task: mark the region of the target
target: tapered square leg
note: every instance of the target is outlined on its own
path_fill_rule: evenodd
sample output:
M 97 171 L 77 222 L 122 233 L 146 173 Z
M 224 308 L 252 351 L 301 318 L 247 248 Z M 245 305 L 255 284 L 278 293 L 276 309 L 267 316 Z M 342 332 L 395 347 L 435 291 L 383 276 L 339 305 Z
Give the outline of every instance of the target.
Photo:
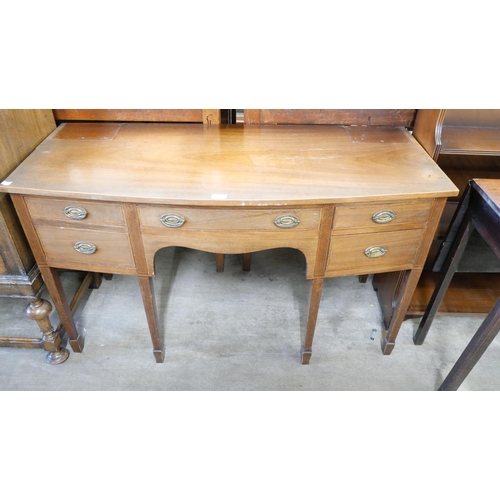
M 69 340 L 69 343 L 73 351 L 78 353 L 83 351 L 84 343 L 84 339 L 79 333 L 76 327 L 73 316 L 64 291 L 62 285 L 57 269 L 43 266 L 40 266 L 40 270 L 44 280 L 45 284 L 63 325 Z
M 395 309 L 395 312 L 392 318 L 385 337 L 382 341 L 382 351 L 384 355 L 390 355 L 395 347 L 395 342 L 406 313 L 408 309 L 419 279 L 422 272 L 422 268 L 415 268 L 410 271 L 407 271 L 403 279 L 401 290 Z
M 302 364 L 308 364 L 312 355 L 312 347 L 319 308 L 322 293 L 323 283 L 323 279 L 313 279 L 310 292 L 308 318 L 304 345 L 302 351 Z
M 153 347 L 153 353 L 157 363 L 163 363 L 164 359 L 164 349 L 162 341 L 160 337 L 158 325 L 158 318 L 154 293 L 153 283 L 153 279 L 150 277 L 139 276 L 138 278 L 145 310 Z

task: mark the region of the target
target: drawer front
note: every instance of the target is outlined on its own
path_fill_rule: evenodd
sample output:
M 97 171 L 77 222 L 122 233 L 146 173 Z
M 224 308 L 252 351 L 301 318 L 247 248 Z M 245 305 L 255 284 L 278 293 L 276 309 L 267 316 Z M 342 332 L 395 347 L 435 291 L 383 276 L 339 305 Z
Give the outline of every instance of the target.
M 367 274 L 400 270 L 412 268 L 414 259 L 420 244 L 423 234 L 423 230 L 407 230 L 403 231 L 350 235 L 333 235 L 331 239 L 326 273 L 327 277 L 356 274 Z
M 344 232 L 364 232 L 371 231 L 375 232 L 384 231 L 390 231 L 397 227 L 399 229 L 408 229 L 424 227 L 429 217 L 432 201 L 421 201 L 423 202 L 405 203 L 393 203 L 369 205 L 351 206 L 340 206 L 335 209 L 333 228 L 333 232 L 337 233 Z
M 54 221 L 62 223 L 81 227 L 85 225 L 108 226 L 126 226 L 121 204 L 92 202 L 73 200 L 55 199 L 51 199 L 31 197 L 26 197 L 26 202 L 31 216 L 35 224 L 47 221 Z
M 57 267 L 63 267 L 67 263 L 76 263 L 93 267 L 134 269 L 135 268 L 128 235 L 114 232 L 96 231 L 65 228 L 61 229 L 48 226 L 37 226 L 36 230 L 44 250 L 48 264 Z M 79 252 L 74 246 L 81 243 Z
M 321 209 L 317 208 L 313 209 L 295 209 L 291 208 L 277 209 L 247 209 L 243 210 L 235 209 L 207 209 L 161 206 L 151 206 L 139 205 L 139 214 L 142 228 L 155 228 L 163 231 L 174 230 L 249 230 L 272 231 L 287 231 L 318 230 Z

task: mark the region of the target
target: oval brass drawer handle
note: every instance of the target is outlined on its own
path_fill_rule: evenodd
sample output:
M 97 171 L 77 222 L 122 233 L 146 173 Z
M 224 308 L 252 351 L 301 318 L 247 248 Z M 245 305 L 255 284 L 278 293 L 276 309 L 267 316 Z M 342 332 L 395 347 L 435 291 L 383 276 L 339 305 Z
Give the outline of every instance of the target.
M 71 219 L 77 220 L 81 220 L 86 218 L 88 214 L 87 210 L 81 207 L 75 206 L 68 206 L 63 209 L 63 211 L 64 215 Z
M 176 214 L 165 214 L 160 217 L 160 222 L 165 226 L 169 228 L 176 228 L 180 227 L 185 223 L 185 219 L 183 216 Z
M 382 224 L 388 223 L 392 221 L 396 218 L 396 214 L 394 211 L 390 210 L 381 210 L 383 211 L 376 212 L 372 217 L 372 219 L 375 223 Z
M 276 217 L 274 222 L 277 227 L 284 228 L 291 228 L 297 226 L 300 222 L 300 221 L 296 216 L 292 215 L 284 215 Z
M 95 253 L 97 249 L 97 248 L 94 244 L 86 242 L 78 242 L 74 244 L 74 249 L 80 253 L 83 254 L 90 255 Z
M 366 257 L 372 258 L 375 258 L 383 256 L 387 251 L 385 247 L 377 245 L 369 247 L 364 251 Z

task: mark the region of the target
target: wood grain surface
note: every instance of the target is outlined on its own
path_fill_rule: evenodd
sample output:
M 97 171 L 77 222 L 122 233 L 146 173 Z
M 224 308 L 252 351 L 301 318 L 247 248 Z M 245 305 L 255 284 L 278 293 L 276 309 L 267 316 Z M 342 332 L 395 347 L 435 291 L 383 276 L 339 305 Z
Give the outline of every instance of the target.
M 207 127 L 194 124 L 123 124 L 112 140 L 57 139 L 58 132 L 49 137 L 0 186 L 0 190 L 16 193 L 100 200 L 223 206 L 311 205 L 329 203 L 404 200 L 456 195 L 457 191 L 453 184 L 405 129 L 365 127 L 363 133 L 352 137 L 345 126 L 304 126 L 240 125 Z M 79 123 L 66 123 L 59 128 L 79 128 Z

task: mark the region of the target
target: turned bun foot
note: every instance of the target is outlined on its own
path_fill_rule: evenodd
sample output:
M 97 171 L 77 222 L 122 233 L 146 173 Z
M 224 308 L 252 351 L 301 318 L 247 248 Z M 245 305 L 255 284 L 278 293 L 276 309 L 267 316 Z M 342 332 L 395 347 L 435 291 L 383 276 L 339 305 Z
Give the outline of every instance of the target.
M 49 317 L 52 310 L 52 305 L 46 299 L 36 299 L 28 304 L 26 311 L 27 317 L 37 322 L 38 325 L 43 336 L 41 342 L 42 346 L 48 353 L 46 357 L 46 362 L 50 364 L 60 364 L 67 360 L 69 356 L 69 350 L 60 347 L 61 343 L 61 338 L 59 334 L 55 332 L 50 322 Z
M 48 364 L 55 365 L 60 364 L 66 361 L 68 358 L 70 354 L 68 350 L 64 348 L 60 348 L 59 351 L 53 352 L 49 352 L 46 357 L 46 361 Z

